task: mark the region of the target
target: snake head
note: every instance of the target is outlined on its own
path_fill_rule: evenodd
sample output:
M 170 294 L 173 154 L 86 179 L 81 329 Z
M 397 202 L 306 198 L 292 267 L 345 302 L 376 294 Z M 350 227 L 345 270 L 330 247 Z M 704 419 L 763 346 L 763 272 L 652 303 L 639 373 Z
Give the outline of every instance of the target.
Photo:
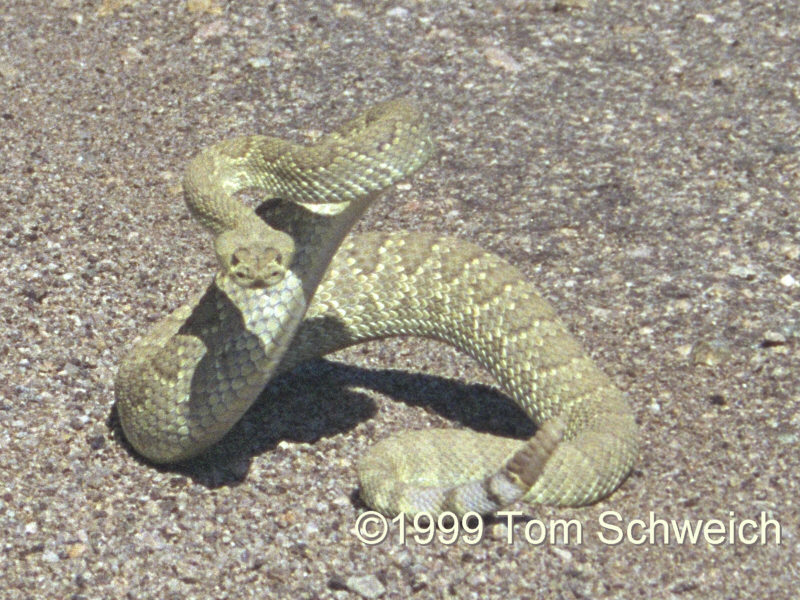
M 292 247 L 285 244 L 282 237 L 273 235 L 261 236 L 243 235 L 238 231 L 231 231 L 221 234 L 215 241 L 215 246 L 222 269 L 222 273 L 242 288 L 269 288 L 281 282 L 285 276 L 292 253 Z
M 255 288 L 265 288 L 274 286 L 283 279 L 286 269 L 282 263 L 283 257 L 277 249 L 272 247 L 256 248 L 249 246 L 235 248 L 231 255 L 228 272 L 232 279 L 242 287 Z

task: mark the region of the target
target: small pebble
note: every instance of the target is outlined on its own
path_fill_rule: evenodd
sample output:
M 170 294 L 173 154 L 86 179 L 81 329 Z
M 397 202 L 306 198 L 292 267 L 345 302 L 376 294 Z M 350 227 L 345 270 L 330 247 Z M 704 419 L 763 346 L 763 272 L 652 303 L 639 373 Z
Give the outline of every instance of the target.
M 348 577 L 344 583 L 346 588 L 368 599 L 377 598 L 385 593 L 385 588 L 381 582 L 373 575 L 366 575 L 364 576 L 354 576 Z

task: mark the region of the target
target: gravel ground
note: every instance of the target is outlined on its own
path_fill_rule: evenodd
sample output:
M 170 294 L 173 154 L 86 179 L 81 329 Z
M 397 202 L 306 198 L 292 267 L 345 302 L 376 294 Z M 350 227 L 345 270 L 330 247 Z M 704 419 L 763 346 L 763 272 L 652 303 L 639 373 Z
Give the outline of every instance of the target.
M 794 3 L 695 1 L 602 2 L 500 1 L 285 2 L 6 0 L 0 3 L 0 276 L 5 292 L 0 300 L 0 595 L 4 598 L 679 598 L 794 597 L 798 575 L 800 287 L 799 205 L 800 8 Z M 215 265 L 208 238 L 188 216 L 179 193 L 182 168 L 199 148 L 230 135 L 267 132 L 304 142 L 375 101 L 401 94 L 416 97 L 430 113 L 438 154 L 421 173 L 383 197 L 359 225 L 360 229 L 420 229 L 470 239 L 518 265 L 560 311 L 595 359 L 629 395 L 642 430 L 642 454 L 632 476 L 611 497 L 579 509 L 517 506 L 521 517 L 486 521 L 481 539 L 406 538 L 393 522 L 383 544 L 365 545 L 353 531 L 361 513 L 353 464 L 369 445 L 397 430 L 447 424 L 525 436 L 530 430 L 474 363 L 435 343 L 411 339 L 373 343 L 300 368 L 275 382 L 232 434 L 209 457 L 178 469 L 158 469 L 134 457 L 117 430 L 112 409 L 115 366 L 138 334 L 208 281 Z M 661 519 L 693 527 L 714 518 L 722 521 L 695 540 L 639 539 L 647 529 L 623 530 L 636 519 Z M 575 519 L 584 537 L 558 540 L 556 519 Z M 600 524 L 603 517 L 623 529 L 622 542 Z M 536 544 L 540 524 L 549 534 Z

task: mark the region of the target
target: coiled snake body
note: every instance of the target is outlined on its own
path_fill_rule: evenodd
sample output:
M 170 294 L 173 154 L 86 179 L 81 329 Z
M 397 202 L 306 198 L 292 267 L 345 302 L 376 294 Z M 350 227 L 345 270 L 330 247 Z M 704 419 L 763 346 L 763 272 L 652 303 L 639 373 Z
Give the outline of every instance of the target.
M 526 442 L 462 430 L 418 430 L 379 442 L 359 464 L 361 495 L 367 504 L 387 514 L 452 511 L 489 513 L 522 497 L 531 502 L 576 505 L 595 501 L 614 490 L 629 472 L 637 453 L 637 428 L 627 403 L 615 386 L 585 355 L 546 301 L 539 297 L 516 269 L 494 255 L 463 241 L 407 232 L 344 237 L 379 191 L 423 165 L 433 146 L 420 111 L 404 100 L 380 103 L 312 146 L 299 146 L 274 138 L 251 136 L 227 140 L 205 149 L 190 163 L 183 184 L 190 212 L 213 233 L 220 268 L 208 290 L 158 323 L 121 362 L 115 385 L 118 412 L 124 433 L 137 452 L 158 463 L 175 462 L 195 456 L 220 439 L 250 406 L 272 376 L 301 362 L 362 341 L 397 335 L 418 335 L 442 340 L 471 355 L 490 371 L 516 403 L 540 426 L 535 436 Z M 282 200 L 269 207 L 263 219 L 235 198 L 237 191 L 254 187 Z

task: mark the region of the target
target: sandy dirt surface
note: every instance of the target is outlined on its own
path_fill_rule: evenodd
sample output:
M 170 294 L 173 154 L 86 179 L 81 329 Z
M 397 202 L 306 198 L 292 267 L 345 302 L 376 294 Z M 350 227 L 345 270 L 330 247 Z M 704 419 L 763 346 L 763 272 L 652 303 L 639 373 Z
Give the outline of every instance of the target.
M 800 8 L 794 2 L 603 2 L 398 0 L 386 2 L 0 0 L 0 157 L 0 596 L 4 598 L 680 598 L 795 597 L 800 555 L 798 532 L 800 301 L 800 167 Z M 396 95 L 414 96 L 429 112 L 438 152 L 425 169 L 371 208 L 358 229 L 434 231 L 471 240 L 515 263 L 553 303 L 596 361 L 629 396 L 642 432 L 641 456 L 630 478 L 608 499 L 583 509 L 515 505 L 521 517 L 485 521 L 481 538 L 413 537 L 392 522 L 381 545 L 360 542 L 353 526 L 366 509 L 358 500 L 354 463 L 370 444 L 398 430 L 436 426 L 470 427 L 510 435 L 529 435 L 530 427 L 473 362 L 436 343 L 411 339 L 372 343 L 302 367 L 275 382 L 220 448 L 185 468 L 159 469 L 137 458 L 124 443 L 113 418 L 113 379 L 120 357 L 150 324 L 207 284 L 216 266 L 208 236 L 189 218 L 179 184 L 187 161 L 203 146 L 234 134 L 267 133 L 306 142 L 370 104 Z M 699 531 L 681 540 L 655 521 Z M 569 539 L 561 539 L 557 520 L 575 520 Z

